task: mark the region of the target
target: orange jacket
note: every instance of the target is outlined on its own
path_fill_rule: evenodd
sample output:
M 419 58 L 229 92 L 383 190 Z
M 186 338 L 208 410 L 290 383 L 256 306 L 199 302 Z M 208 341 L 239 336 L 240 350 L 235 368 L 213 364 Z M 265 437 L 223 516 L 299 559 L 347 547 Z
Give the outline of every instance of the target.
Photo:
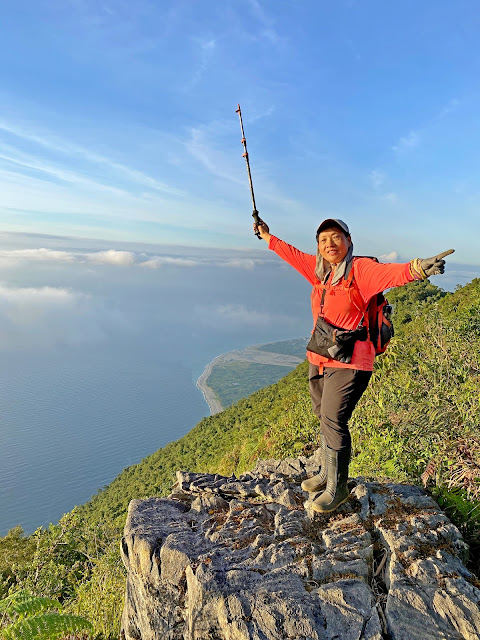
M 364 310 L 358 308 L 358 296 L 352 297 L 343 279 L 334 285 L 321 283 L 315 274 L 316 256 L 302 252 L 272 235 L 268 247 L 304 276 L 313 285 L 311 300 L 314 327 L 319 313 L 323 289 L 326 289 L 323 306 L 323 315 L 329 323 L 350 330 L 356 329 L 362 318 Z M 391 287 L 400 286 L 414 280 L 409 268 L 410 263 L 399 264 L 395 263 L 382 264 L 368 258 L 354 258 L 354 274 L 355 288 L 360 295 L 366 308 L 371 297 Z M 347 364 L 331 360 L 307 350 L 307 358 L 313 364 L 323 367 L 348 368 L 369 371 L 373 370 L 375 352 L 373 343 L 369 340 L 356 342 L 351 362 Z

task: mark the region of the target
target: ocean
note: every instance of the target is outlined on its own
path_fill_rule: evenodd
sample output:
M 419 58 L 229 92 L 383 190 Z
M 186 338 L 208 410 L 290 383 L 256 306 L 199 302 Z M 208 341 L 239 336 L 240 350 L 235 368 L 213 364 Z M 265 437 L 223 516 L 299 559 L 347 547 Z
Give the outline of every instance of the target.
M 0 383 L 1 438 L 0 443 L 0 536 L 19 523 L 28 534 L 39 526 L 58 521 L 62 514 L 87 500 L 100 488 L 111 482 L 120 471 L 189 431 L 208 411 L 202 395 L 195 386 L 191 371 L 181 364 L 163 364 L 142 359 L 141 366 L 117 353 L 83 353 L 79 351 L 22 357 L 17 354 L 4 355 Z
M 28 533 L 58 521 L 62 514 L 83 503 L 128 467 L 191 430 L 210 410 L 195 383 L 207 364 L 219 354 L 251 345 L 293 338 L 309 332 L 308 286 L 292 271 L 273 261 L 253 267 L 248 263 L 220 268 L 209 263 L 189 268 L 170 267 L 152 271 L 130 268 L 69 265 L 58 267 L 39 265 L 33 270 L 12 272 L 10 282 L 0 286 L 0 428 L 0 536 L 18 524 Z

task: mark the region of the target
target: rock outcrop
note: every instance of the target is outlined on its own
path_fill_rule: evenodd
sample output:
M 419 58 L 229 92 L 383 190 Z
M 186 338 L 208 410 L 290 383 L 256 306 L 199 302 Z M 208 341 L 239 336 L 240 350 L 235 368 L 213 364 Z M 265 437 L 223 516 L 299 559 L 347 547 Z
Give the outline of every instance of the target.
M 260 461 L 253 472 L 236 477 L 179 472 L 172 496 L 131 501 L 122 545 L 122 557 L 128 573 L 122 634 L 125 640 L 377 640 L 478 640 L 480 636 L 480 593 L 478 582 L 463 564 L 468 550 L 459 532 L 433 500 L 417 487 L 352 480 L 350 500 L 330 515 L 313 513 L 299 484 L 315 467 L 315 460 L 302 458 L 282 461 Z

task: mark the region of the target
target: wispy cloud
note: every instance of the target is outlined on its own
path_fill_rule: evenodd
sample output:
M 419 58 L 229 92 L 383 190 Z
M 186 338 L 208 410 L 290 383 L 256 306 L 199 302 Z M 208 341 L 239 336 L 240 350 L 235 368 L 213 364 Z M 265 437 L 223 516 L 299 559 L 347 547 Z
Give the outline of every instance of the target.
M 248 181 L 244 161 L 241 156 L 243 148 L 240 143 L 240 135 L 238 150 L 236 155 L 232 155 L 230 149 L 228 153 L 224 151 L 226 137 L 230 142 L 232 138 L 232 121 L 238 129 L 238 136 L 240 129 L 234 121 L 217 120 L 190 129 L 188 138 L 185 145 L 189 153 L 211 174 L 222 181 L 218 188 L 225 189 L 225 181 L 238 186 L 238 191 L 248 202 Z M 256 193 L 262 191 L 262 203 L 268 203 L 276 208 L 277 213 L 284 212 L 291 214 L 291 210 L 305 210 L 305 203 L 294 200 L 283 192 L 282 188 L 276 184 L 274 176 L 270 176 L 270 166 L 259 163 L 258 158 L 252 170 Z M 273 112 L 270 108 L 264 111 L 253 111 L 252 121 L 268 116 Z M 229 197 L 232 191 L 229 185 Z
M 399 199 L 398 194 L 394 192 L 388 192 L 384 194 L 383 193 L 382 198 L 383 200 L 390 203 L 397 203 Z
M 392 146 L 392 149 L 395 153 L 400 154 L 408 151 L 418 146 L 421 140 L 419 132 L 415 130 L 411 130 L 406 136 L 400 138 L 396 144 Z
M 370 171 L 369 175 L 373 188 L 376 190 L 380 189 L 380 188 L 383 184 L 385 180 L 385 174 L 381 171 L 377 169 L 375 169 Z
M 241 304 L 225 304 L 223 305 L 218 305 L 201 307 L 199 306 L 194 309 L 194 314 L 198 321 L 207 326 L 225 330 L 232 330 L 236 327 L 241 326 L 268 326 L 274 321 L 288 321 L 287 317 L 283 316 L 280 318 L 272 314 L 253 309 Z
M 446 117 L 452 113 L 457 110 L 461 103 L 460 102 L 457 98 L 453 98 L 441 109 L 437 116 L 437 119 L 442 119 Z
M 81 174 L 70 171 L 60 167 L 56 167 L 34 157 L 17 151 L 4 145 L 4 148 L 10 149 L 10 155 L 0 154 L 0 161 L 3 160 L 4 166 L 12 168 L 16 166 L 37 172 L 37 177 L 62 182 L 76 185 L 97 191 L 105 191 L 117 195 L 123 196 L 128 193 L 124 190 L 110 186 L 85 177 Z M 10 173 L 15 173 L 15 171 L 10 171 Z
M 21 125 L 3 120 L 0 124 L 0 131 L 9 135 L 63 156 L 62 164 L 62 168 L 54 168 L 30 155 L 23 154 L 10 145 L 9 148 L 16 156 L 8 158 L 13 162 L 27 166 L 31 166 L 45 172 L 57 173 L 70 181 L 86 182 L 86 179 L 74 173 L 64 170 L 63 164 L 77 156 L 96 168 L 90 166 L 90 170 L 94 175 L 98 173 L 98 167 L 102 167 L 122 178 L 152 190 L 179 196 L 183 194 L 177 188 L 167 185 L 140 171 L 73 143 L 60 139 L 52 132 L 37 133 Z M 5 143 L 1 146 L 5 149 Z M 111 185 L 106 188 L 112 189 Z M 98 187 L 98 182 L 94 182 Z
M 224 131 L 227 126 L 229 129 L 231 124 L 217 121 L 210 124 L 191 128 L 189 134 L 189 138 L 186 143 L 186 147 L 189 153 L 209 172 L 215 176 L 233 183 L 239 184 L 243 184 L 244 181 L 240 179 L 238 169 L 233 166 L 229 157 L 221 150 L 215 146 L 218 136 Z
M 262 27 L 259 33 L 260 37 L 268 41 L 274 45 L 278 45 L 282 43 L 282 39 L 275 27 L 274 21 L 262 6 L 259 0 L 248 0 L 248 4 L 249 4 L 253 14 Z
M 386 190 L 387 176 L 382 170 L 378 169 L 374 169 L 369 172 L 369 177 L 371 184 L 373 188 L 376 193 L 376 197 L 386 202 L 393 203 L 398 202 L 398 195 L 394 192 L 391 191 L 387 192 Z
M 433 116 L 425 124 L 410 131 L 407 135 L 400 138 L 397 143 L 392 146 L 393 151 L 398 154 L 403 154 L 419 146 L 422 140 L 422 137 L 428 134 L 430 128 L 437 122 L 445 118 L 455 111 L 460 106 L 460 101 L 456 98 L 452 98 Z
M 213 38 L 207 38 L 205 39 L 197 40 L 196 43 L 198 50 L 197 62 L 194 69 L 193 75 L 191 79 L 184 88 L 185 91 L 190 91 L 200 83 L 205 74 L 214 55 L 216 48 L 216 40 Z

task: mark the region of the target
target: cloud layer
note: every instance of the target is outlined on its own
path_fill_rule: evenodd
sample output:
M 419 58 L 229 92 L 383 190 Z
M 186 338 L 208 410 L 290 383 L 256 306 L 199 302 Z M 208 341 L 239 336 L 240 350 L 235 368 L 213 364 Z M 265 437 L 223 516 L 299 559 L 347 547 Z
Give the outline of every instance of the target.
M 101 301 L 83 293 L 60 287 L 15 287 L 0 283 L 0 323 L 2 327 L 0 334 L 0 349 L 14 349 L 47 348 L 61 344 L 77 345 L 101 341 L 106 338 L 113 327 L 125 326 L 125 320 L 118 312 L 104 307 Z
M 57 264 L 86 264 L 107 265 L 117 267 L 139 267 L 153 270 L 168 267 L 185 267 L 216 266 L 236 269 L 251 270 L 257 265 L 273 261 L 269 255 L 266 259 L 244 256 L 228 257 L 224 256 L 198 257 L 171 255 L 150 255 L 129 251 L 112 249 L 95 252 L 88 252 L 53 250 L 45 248 L 37 249 L 0 250 L 0 267 L 7 268 L 13 268 L 30 263 Z

